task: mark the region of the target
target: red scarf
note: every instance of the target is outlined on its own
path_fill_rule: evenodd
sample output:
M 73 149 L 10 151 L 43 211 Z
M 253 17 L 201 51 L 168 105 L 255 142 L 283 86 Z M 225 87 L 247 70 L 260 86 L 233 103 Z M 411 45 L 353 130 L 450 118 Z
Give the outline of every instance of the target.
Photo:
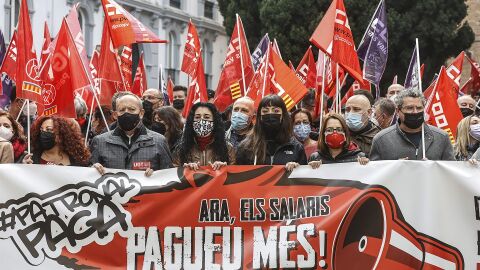
M 11 142 L 13 147 L 14 153 L 14 160 L 16 160 L 23 154 L 27 147 L 26 143 L 25 142 L 21 142 L 19 139 L 15 139 Z
M 196 137 L 196 141 L 201 151 L 204 151 L 209 144 L 212 143 L 213 139 L 213 135 L 211 133 L 209 136 L 203 137 Z

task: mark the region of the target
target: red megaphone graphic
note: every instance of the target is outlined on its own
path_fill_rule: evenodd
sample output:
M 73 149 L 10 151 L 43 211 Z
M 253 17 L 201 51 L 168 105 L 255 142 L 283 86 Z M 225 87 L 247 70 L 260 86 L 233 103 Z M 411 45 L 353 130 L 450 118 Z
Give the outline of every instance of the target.
M 457 250 L 427 236 L 417 233 L 411 226 L 404 222 L 393 196 L 383 189 L 375 188 L 367 188 L 351 206 L 345 214 L 335 235 L 332 256 L 332 269 L 338 270 L 369 269 L 396 269 L 400 270 L 407 269 L 464 269 L 464 264 L 461 254 Z

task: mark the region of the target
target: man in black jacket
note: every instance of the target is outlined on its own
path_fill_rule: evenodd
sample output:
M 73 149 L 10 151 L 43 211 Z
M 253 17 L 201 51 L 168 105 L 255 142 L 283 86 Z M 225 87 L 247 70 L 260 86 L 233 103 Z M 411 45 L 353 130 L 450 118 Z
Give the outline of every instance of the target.
M 154 170 L 159 170 L 172 167 L 171 155 L 164 136 L 149 130 L 143 125 L 142 120 L 144 112 L 140 98 L 130 93 L 117 99 L 116 110 L 118 117 L 118 125 L 114 130 L 95 137 L 92 142 L 91 147 L 91 164 L 102 174 L 106 173 L 104 167 L 118 169 L 145 170 L 145 176 L 151 176 Z

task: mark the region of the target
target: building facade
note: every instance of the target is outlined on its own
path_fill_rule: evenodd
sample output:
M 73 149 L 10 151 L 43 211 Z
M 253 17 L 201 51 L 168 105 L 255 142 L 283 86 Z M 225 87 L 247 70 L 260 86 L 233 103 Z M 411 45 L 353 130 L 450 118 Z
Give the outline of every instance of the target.
M 158 88 L 160 69 L 163 68 L 164 74 L 168 75 L 174 80 L 175 84 L 187 85 L 188 81 L 187 76 L 180 70 L 184 46 L 187 35 L 189 19 L 196 25 L 202 47 L 206 78 L 207 88 L 216 89 L 225 56 L 229 38 L 226 34 L 222 23 L 223 19 L 218 9 L 217 1 L 213 0 L 115 0 L 161 38 L 168 40 L 169 44 L 140 44 L 139 48 L 145 52 L 145 63 L 148 75 L 148 86 Z M 45 21 L 49 28 L 52 38 L 59 31 L 63 17 L 67 15 L 73 5 L 79 1 L 79 20 L 84 34 L 85 44 L 89 57 L 101 42 L 104 14 L 100 0 L 27 0 L 29 8 L 35 47 L 39 55 L 43 41 L 43 30 Z M 8 43 L 18 20 L 20 0 L 0 0 L 0 26 Z

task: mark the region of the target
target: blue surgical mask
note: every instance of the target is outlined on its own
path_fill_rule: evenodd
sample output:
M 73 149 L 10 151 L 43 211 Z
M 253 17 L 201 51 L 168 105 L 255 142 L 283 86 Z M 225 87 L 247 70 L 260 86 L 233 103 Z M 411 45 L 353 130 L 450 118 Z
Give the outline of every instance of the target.
M 243 113 L 239 112 L 233 112 L 231 118 L 231 128 L 238 131 L 241 130 L 242 130 L 248 127 L 250 123 L 249 122 L 249 116 Z
M 474 124 L 476 125 L 471 125 L 470 128 L 470 134 L 475 140 L 480 141 L 480 124 Z
M 352 113 L 346 113 L 345 116 L 346 123 L 350 130 L 354 131 L 358 131 L 361 130 L 364 126 L 363 118 L 363 114 L 361 113 L 356 113 L 350 112 Z
M 303 142 L 308 138 L 311 131 L 311 127 L 310 124 L 307 124 L 301 123 L 295 125 L 293 130 L 296 137 L 299 141 Z

